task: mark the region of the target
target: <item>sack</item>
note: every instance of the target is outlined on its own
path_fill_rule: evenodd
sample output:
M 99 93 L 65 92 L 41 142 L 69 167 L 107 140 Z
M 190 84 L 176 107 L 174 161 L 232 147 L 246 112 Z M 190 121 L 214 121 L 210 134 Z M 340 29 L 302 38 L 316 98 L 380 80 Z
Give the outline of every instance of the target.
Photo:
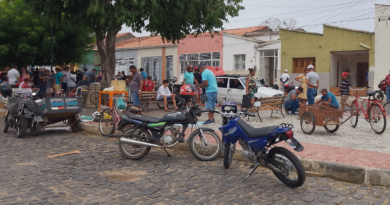
M 251 106 L 251 102 L 250 95 L 243 95 L 242 104 L 242 108 L 250 108 Z
M 123 98 L 119 98 L 117 102 L 116 103 L 116 107 L 117 105 L 118 109 L 125 110 L 126 109 L 126 105 L 122 99 Z

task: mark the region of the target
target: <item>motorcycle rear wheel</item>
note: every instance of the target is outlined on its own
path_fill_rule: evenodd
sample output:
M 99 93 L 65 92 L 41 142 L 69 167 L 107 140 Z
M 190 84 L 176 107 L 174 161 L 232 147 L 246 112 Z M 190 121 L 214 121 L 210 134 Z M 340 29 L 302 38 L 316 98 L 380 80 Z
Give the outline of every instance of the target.
M 18 118 L 20 119 L 19 125 L 16 126 L 16 134 L 18 138 L 22 138 L 25 134 L 27 129 L 28 122 L 27 119 L 21 118 L 22 119 Z
M 299 160 L 293 153 L 286 149 L 281 147 L 275 147 L 270 150 L 268 154 L 268 158 L 272 159 L 284 164 L 284 168 L 288 170 L 288 175 L 284 177 L 281 173 L 273 172 L 276 177 L 282 182 L 288 186 L 292 187 L 293 188 L 300 187 L 305 182 L 306 176 L 303 166 Z M 293 174 L 294 172 L 296 175 L 296 179 L 293 179 L 291 175 Z
M 232 149 L 231 143 L 224 143 L 224 157 L 223 162 L 225 169 L 228 169 L 230 166 L 232 162 L 233 152 L 234 146 L 234 144 Z
M 189 141 L 190 150 L 194 157 L 195 157 L 199 160 L 204 161 L 211 161 L 218 157 L 221 151 L 222 143 L 218 135 L 213 131 L 203 131 L 204 137 L 205 135 L 207 142 L 208 140 L 208 144 L 203 143 L 203 139 L 201 136 L 200 131 L 198 132 L 194 132 L 190 137 L 190 143 Z M 207 140 L 207 136 L 212 136 L 208 139 Z
M 142 158 L 148 154 L 151 148 L 151 147 L 137 145 L 127 144 L 122 143 L 119 139 L 119 149 L 122 154 L 127 158 L 135 160 L 141 159 Z M 150 133 L 146 131 L 138 129 L 136 130 L 135 130 L 133 134 L 146 137 L 150 137 Z M 132 139 L 134 140 L 147 142 L 147 140 L 143 138 L 133 137 L 127 137 L 125 136 L 124 138 Z M 129 129 L 123 131 L 124 134 L 129 134 L 134 130 L 131 126 Z

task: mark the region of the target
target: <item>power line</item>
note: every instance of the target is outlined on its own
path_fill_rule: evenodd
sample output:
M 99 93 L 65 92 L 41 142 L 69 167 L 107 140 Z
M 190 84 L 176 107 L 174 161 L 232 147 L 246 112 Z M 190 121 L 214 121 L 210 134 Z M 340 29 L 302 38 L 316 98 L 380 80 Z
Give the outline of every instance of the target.
M 375 27 L 374 30 L 374 32 L 379 23 L 381 18 L 383 17 L 383 15 L 387 9 L 389 7 L 390 7 L 390 6 L 388 6 L 384 11 L 383 9 L 383 11 L 380 18 L 379 18 L 378 22 Z M 385 5 L 390 5 L 389 4 L 390 0 L 388 0 L 387 4 Z

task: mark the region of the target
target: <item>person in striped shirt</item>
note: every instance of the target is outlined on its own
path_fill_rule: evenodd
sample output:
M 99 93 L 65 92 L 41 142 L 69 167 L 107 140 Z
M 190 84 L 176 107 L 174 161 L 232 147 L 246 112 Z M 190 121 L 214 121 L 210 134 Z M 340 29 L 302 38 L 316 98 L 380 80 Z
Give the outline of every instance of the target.
M 342 78 L 342 83 L 341 83 L 339 91 L 336 93 L 340 93 L 341 95 L 341 99 L 340 103 L 342 104 L 342 109 L 344 112 L 345 108 L 345 104 L 346 105 L 350 107 L 352 106 L 348 104 L 347 101 L 349 97 L 350 93 L 351 82 L 349 78 L 347 78 L 348 74 L 347 72 L 344 72 L 341 74 Z

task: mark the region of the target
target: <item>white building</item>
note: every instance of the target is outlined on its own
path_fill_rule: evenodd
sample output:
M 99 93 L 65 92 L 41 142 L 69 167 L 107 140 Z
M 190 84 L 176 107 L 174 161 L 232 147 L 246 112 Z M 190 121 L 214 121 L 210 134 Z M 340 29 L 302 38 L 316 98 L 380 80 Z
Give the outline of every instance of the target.
M 376 13 L 375 14 L 375 65 L 374 84 L 375 86 L 379 84 L 379 82 L 385 78 L 385 76 L 389 74 L 390 66 L 390 9 L 390 5 L 382 5 L 376 4 L 375 9 Z

